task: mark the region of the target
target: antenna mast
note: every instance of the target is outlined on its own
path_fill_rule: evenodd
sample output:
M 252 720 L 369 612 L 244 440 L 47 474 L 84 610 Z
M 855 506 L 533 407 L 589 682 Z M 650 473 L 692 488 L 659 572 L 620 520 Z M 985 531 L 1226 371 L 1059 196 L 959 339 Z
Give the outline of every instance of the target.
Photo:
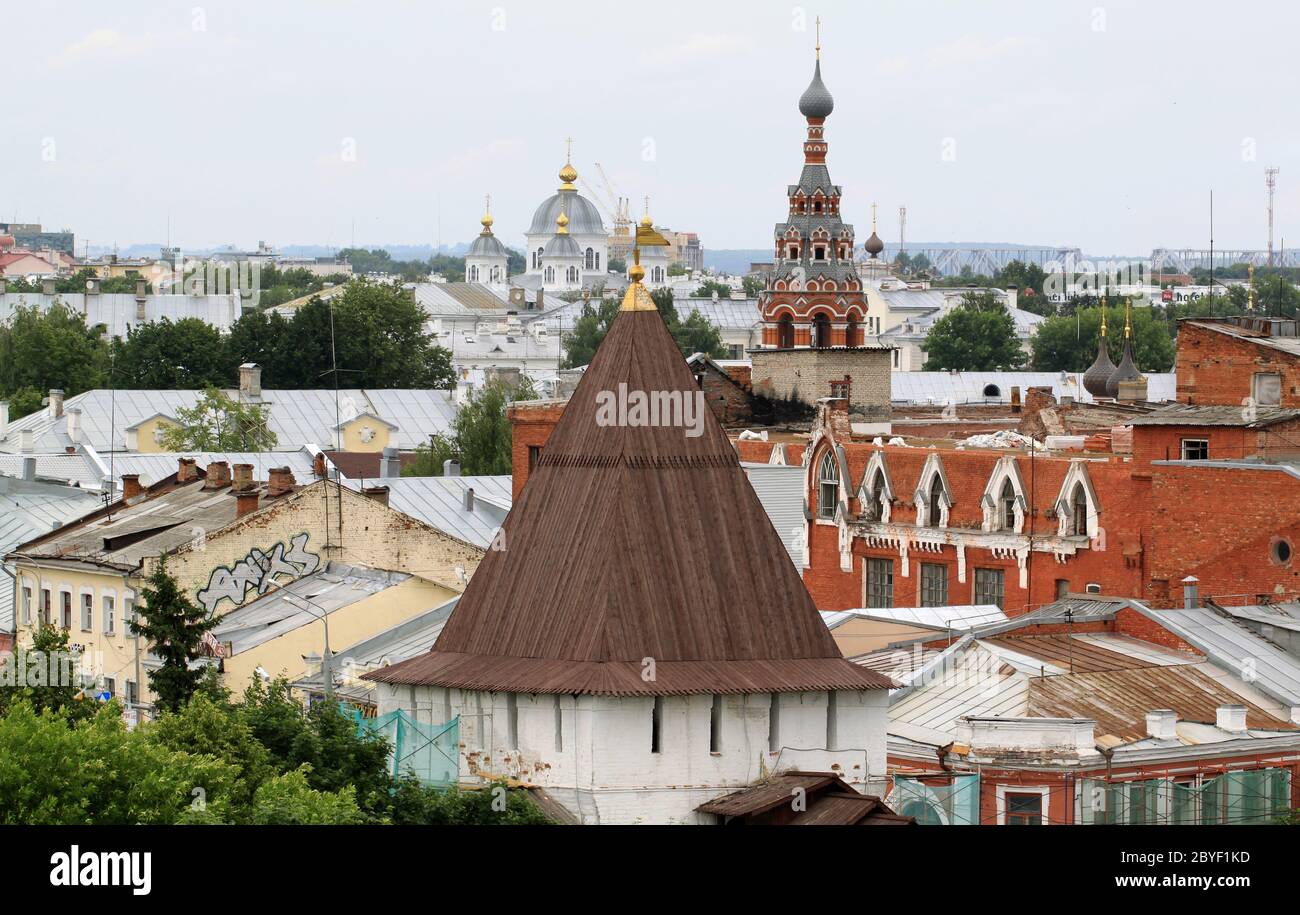
M 1271 268 L 1274 266 L 1274 200 L 1276 185 L 1276 177 L 1279 171 L 1277 167 L 1266 168 L 1267 207 L 1268 225 L 1268 255 L 1267 266 Z

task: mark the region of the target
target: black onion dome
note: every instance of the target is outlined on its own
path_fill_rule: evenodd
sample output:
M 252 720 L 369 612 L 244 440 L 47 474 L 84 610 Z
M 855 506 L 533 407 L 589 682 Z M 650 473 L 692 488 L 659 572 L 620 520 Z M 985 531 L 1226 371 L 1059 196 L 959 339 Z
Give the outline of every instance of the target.
M 820 61 L 816 63 L 813 79 L 799 100 L 799 111 L 807 118 L 826 118 L 832 113 L 834 104 L 832 96 L 822 81 L 820 70 Z
M 1116 367 L 1109 357 L 1105 335 L 1099 335 L 1098 352 L 1094 362 L 1083 375 L 1083 387 L 1095 398 L 1103 398 L 1108 396 L 1108 386 L 1109 380 Z
M 1119 364 L 1108 380 L 1106 388 L 1109 397 L 1118 398 L 1120 383 L 1124 381 L 1134 381 L 1141 377 L 1133 357 L 1131 339 L 1126 338 L 1123 355 Z
M 877 257 L 884 249 L 884 244 L 874 230 L 864 244 L 865 251 L 873 258 Z

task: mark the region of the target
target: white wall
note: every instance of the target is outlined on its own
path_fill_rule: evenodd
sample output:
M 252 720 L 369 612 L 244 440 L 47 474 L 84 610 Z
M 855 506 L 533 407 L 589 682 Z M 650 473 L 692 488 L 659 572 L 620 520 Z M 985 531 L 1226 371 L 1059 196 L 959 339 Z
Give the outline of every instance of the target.
M 750 783 L 771 772 L 798 769 L 839 772 L 849 783 L 879 782 L 885 772 L 887 695 L 883 690 L 838 692 L 835 701 L 835 747 L 827 748 L 827 692 L 781 693 L 778 750 L 769 751 L 770 694 L 723 695 L 719 751 L 710 752 L 711 695 L 664 697 L 659 753 L 651 752 L 653 698 L 560 696 L 562 748 L 556 748 L 555 696 L 516 694 L 517 746 L 510 746 L 510 694 L 381 685 L 378 694 L 381 715 L 402 707 L 423 722 L 436 723 L 461 715 L 460 780 L 469 783 L 503 775 L 544 787 L 589 823 L 691 823 L 703 820 L 693 809 L 707 800 Z

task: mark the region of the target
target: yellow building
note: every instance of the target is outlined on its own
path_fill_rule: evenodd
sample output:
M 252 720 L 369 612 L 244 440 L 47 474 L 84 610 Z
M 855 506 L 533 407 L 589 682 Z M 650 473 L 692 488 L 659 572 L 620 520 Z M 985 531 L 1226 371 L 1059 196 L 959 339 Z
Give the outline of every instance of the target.
M 235 465 L 233 477 L 225 462 L 214 462 L 202 473 L 191 458 L 181 458 L 177 473 L 144 490 L 132 476 L 123 477 L 123 499 L 17 548 L 7 556 L 16 573 L 16 633 L 26 643 L 43 620 L 65 629 L 82 654 L 84 668 L 132 709 L 151 705 L 146 673 L 155 660 L 128 625 L 144 584 L 165 553 L 167 570 L 194 602 L 219 618 L 290 582 L 329 568 L 331 562 L 407 575 L 413 582 L 389 588 L 341 617 L 342 646 L 393 625 L 406 613 L 418 613 L 462 590 L 484 551 L 388 507 L 384 487 L 358 492 L 324 479 L 299 487 L 288 469 L 272 470 L 265 486 L 252 483 L 250 465 Z M 297 651 L 300 635 L 285 641 L 286 651 Z

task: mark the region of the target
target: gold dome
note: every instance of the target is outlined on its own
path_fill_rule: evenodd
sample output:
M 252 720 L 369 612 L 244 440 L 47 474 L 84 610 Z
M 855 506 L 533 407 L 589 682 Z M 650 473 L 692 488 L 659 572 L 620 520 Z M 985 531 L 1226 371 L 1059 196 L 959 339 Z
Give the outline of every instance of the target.
M 653 228 L 653 222 L 651 218 L 648 213 L 640 220 L 640 225 L 645 228 Z
M 567 216 L 563 211 L 556 217 L 557 234 L 568 234 L 568 228 L 569 220 Z
M 559 173 L 560 179 L 566 183 L 572 183 L 579 176 L 575 169 L 570 163 L 566 163 Z
M 485 213 L 480 221 L 485 230 L 490 230 L 494 222 L 493 218 L 489 213 Z
M 628 274 L 630 280 L 634 283 L 639 283 L 645 277 L 645 269 L 638 263 L 634 263 L 629 269 Z

